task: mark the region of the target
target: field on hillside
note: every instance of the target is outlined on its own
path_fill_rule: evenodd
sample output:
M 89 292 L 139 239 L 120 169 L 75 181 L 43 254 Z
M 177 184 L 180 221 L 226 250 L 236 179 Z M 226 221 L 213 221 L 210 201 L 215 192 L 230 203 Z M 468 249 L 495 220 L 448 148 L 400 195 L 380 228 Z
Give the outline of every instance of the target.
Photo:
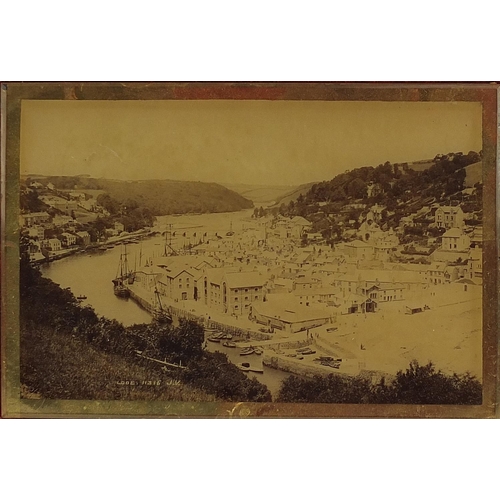
M 482 161 L 470 165 L 466 167 L 466 174 L 465 185 L 467 188 L 472 187 L 478 182 L 482 182 Z
M 297 187 L 292 189 L 283 196 L 277 200 L 275 204 L 280 205 L 284 203 L 286 205 L 290 203 L 290 201 L 296 201 L 300 194 L 305 195 L 316 182 L 312 182 L 310 183 L 301 185 Z
M 427 161 L 417 162 L 409 164 L 409 168 L 410 168 L 415 171 L 422 171 L 426 170 L 432 166 L 433 164 L 434 166 L 434 162 L 433 160 L 429 160 Z
M 239 194 L 245 198 L 251 200 L 256 205 L 269 205 L 274 203 L 281 198 L 297 188 L 294 186 L 275 186 L 257 185 L 235 184 L 222 184 L 227 188 Z

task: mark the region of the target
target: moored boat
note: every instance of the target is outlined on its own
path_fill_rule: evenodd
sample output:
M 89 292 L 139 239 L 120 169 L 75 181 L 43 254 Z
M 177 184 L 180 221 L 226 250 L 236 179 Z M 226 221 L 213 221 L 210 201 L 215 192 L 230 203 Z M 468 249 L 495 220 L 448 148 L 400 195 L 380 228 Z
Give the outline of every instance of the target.
M 210 336 L 219 333 L 219 331 L 217 329 L 213 328 L 204 328 L 204 332 L 208 335 Z
M 265 372 L 263 371 L 265 370 L 261 367 L 252 366 L 249 362 L 243 362 L 236 365 L 240 370 L 248 372 L 261 373 Z
M 236 343 L 232 341 L 228 340 L 224 342 L 221 344 L 225 347 L 231 348 L 235 348 L 236 347 Z
M 255 351 L 253 347 L 246 347 L 248 348 L 243 348 L 241 352 L 240 351 L 240 356 L 244 356 L 254 354 Z
M 124 298 L 130 297 L 130 291 L 126 285 L 127 281 L 129 281 L 130 275 L 128 268 L 127 256 L 126 245 L 123 245 L 124 249 L 120 256 L 119 265 L 116 278 L 112 280 L 114 287 L 114 294 L 119 297 Z
M 264 369 L 262 367 L 258 367 L 250 366 L 249 372 L 250 371 L 256 373 L 260 373 L 260 374 L 264 373 Z
M 172 324 L 173 320 L 171 313 L 168 309 L 163 306 L 158 289 L 155 281 L 155 288 L 154 297 L 155 299 L 153 317 L 156 322 L 162 324 Z

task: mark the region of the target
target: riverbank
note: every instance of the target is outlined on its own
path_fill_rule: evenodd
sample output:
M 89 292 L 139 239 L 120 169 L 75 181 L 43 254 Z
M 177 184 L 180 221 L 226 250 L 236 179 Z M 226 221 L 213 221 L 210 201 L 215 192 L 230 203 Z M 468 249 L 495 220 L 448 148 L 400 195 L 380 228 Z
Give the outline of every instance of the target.
M 104 251 L 110 246 L 123 243 L 134 243 L 137 238 L 143 239 L 151 237 L 155 234 L 155 231 L 142 229 L 123 236 L 112 237 L 103 242 L 97 242 L 84 246 L 78 246 L 57 251 L 49 251 L 48 255 L 38 254 L 36 258 L 32 259 L 32 262 L 39 264 L 45 262 L 53 262 L 77 254 L 81 254 Z

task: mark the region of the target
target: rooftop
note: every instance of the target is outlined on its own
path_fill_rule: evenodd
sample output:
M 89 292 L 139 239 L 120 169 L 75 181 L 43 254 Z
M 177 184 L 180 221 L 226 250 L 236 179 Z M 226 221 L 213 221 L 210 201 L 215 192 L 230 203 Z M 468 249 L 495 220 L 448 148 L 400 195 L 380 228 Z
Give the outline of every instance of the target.
M 255 312 L 270 317 L 275 318 L 287 323 L 296 323 L 320 319 L 327 319 L 330 317 L 330 313 L 326 311 L 296 304 L 289 303 L 285 306 L 280 304 L 265 302 L 256 302 L 253 306 Z
M 266 279 L 260 273 L 256 272 L 233 272 L 225 275 L 224 277 L 228 287 L 231 289 L 237 288 L 252 287 L 260 287 L 265 285 Z
M 445 232 L 442 237 L 461 237 L 463 234 L 462 230 L 458 228 L 451 228 Z

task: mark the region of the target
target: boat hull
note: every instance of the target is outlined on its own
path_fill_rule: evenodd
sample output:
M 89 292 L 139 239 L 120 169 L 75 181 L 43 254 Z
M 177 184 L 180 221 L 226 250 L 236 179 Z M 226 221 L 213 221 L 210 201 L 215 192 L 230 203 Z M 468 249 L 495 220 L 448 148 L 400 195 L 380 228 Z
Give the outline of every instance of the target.
M 130 292 L 126 287 L 120 286 L 115 286 L 114 291 L 115 296 L 122 298 L 129 298 L 130 296 Z

